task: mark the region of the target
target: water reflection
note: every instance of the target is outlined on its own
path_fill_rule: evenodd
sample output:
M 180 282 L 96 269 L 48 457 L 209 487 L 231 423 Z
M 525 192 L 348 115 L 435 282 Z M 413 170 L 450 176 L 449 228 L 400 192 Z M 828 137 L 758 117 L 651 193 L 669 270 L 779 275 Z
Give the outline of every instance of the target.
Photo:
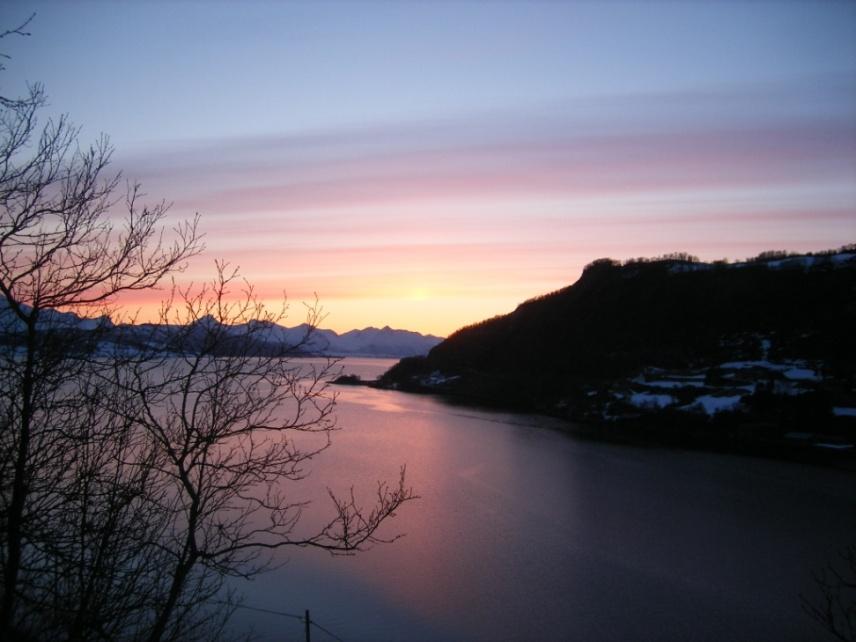
M 851 475 L 791 464 L 698 453 L 639 449 L 577 441 L 538 425 L 551 423 L 537 418 L 468 410 L 447 405 L 431 397 L 359 388 L 341 388 L 338 407 L 342 431 L 335 434 L 333 447 L 313 462 L 311 478 L 294 490 L 319 500 L 307 514 L 309 521 L 323 517 L 325 486 L 341 491 L 353 486 L 369 500 L 377 479 L 395 479 L 399 464 L 407 464 L 408 479 L 422 499 L 403 508 L 384 534 L 407 533 L 402 540 L 351 558 L 334 558 L 312 551 L 290 551 L 290 564 L 250 585 L 248 601 L 273 608 L 310 608 L 319 621 L 346 640 L 464 640 L 563 639 L 594 640 L 660 639 L 763 640 L 811 639 L 818 633 L 799 608 L 798 593 L 810 588 L 809 572 L 856 533 L 856 495 Z M 388 364 L 344 362 L 345 369 L 371 379 Z M 277 626 L 261 630 L 270 639 L 283 639 Z

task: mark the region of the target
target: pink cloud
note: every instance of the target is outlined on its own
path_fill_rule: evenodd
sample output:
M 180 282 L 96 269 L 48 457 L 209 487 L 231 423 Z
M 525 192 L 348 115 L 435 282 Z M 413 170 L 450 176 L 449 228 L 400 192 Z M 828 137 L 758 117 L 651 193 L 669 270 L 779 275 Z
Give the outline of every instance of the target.
M 336 160 L 291 171 L 258 172 L 256 168 L 238 169 L 213 189 L 209 183 L 200 194 L 193 190 L 177 199 L 177 205 L 216 213 L 317 211 L 360 206 L 509 198 L 529 195 L 582 197 L 596 195 L 681 191 L 693 189 L 731 189 L 744 186 L 794 184 L 822 178 L 844 180 L 856 170 L 856 125 L 826 123 L 743 129 L 568 137 L 556 140 L 505 142 L 491 145 L 453 146 L 443 150 L 402 152 L 355 159 Z
M 147 191 L 174 199 L 176 217 L 201 210 L 209 250 L 182 279 L 209 277 L 214 256 L 237 263 L 263 296 L 276 298 L 285 287 L 294 300 L 309 298 L 316 292 L 325 300 L 404 296 L 417 287 L 465 299 L 494 296 L 525 298 L 572 283 L 586 263 L 603 255 L 621 259 L 683 250 L 708 258 L 742 258 L 766 249 L 813 250 L 856 241 L 856 121 L 836 115 L 810 118 L 798 109 L 785 118 L 741 118 L 744 105 L 731 106 L 731 118 L 716 120 L 717 102 L 706 95 L 701 119 L 624 118 L 617 127 L 594 126 L 575 118 L 469 120 L 244 141 L 219 141 L 178 149 L 167 158 L 153 157 L 138 164 Z

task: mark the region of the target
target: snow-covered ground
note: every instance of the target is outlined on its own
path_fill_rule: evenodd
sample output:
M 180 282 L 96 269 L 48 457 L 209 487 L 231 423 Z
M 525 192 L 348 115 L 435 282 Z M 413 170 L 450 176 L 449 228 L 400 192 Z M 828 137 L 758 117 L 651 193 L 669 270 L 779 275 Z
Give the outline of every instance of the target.
M 702 395 L 696 398 L 695 401 L 687 408 L 693 410 L 701 410 L 706 414 L 712 416 L 718 412 L 737 409 L 742 399 L 741 395 L 728 396 Z
M 662 394 L 640 393 L 635 393 L 630 396 L 629 402 L 633 405 L 641 408 L 650 407 L 662 408 L 670 405 L 676 403 L 676 398 L 671 395 Z
M 806 368 L 800 368 L 798 367 L 789 369 L 783 372 L 784 375 L 787 379 L 795 381 L 820 381 L 821 377 L 814 370 Z
M 785 378 L 794 381 L 820 381 L 821 377 L 815 369 L 808 367 L 808 364 L 802 361 L 792 361 L 775 363 L 766 359 L 761 360 L 754 360 L 727 362 L 720 365 L 719 368 L 725 370 L 736 370 L 759 369 L 782 373 Z
M 761 390 L 777 395 L 794 396 L 809 393 L 823 382 L 821 364 L 800 360 L 776 360 L 768 358 L 772 345 L 771 339 L 761 338 L 759 342 L 764 359 L 732 361 L 713 366 L 706 370 L 669 370 L 653 367 L 647 368 L 631 379 L 616 383 L 611 390 L 611 398 L 619 403 L 616 416 L 621 416 L 621 403 L 641 409 L 658 410 L 671 407 L 678 411 L 703 413 L 709 417 L 722 412 L 740 411 L 747 399 Z M 833 410 L 837 416 L 856 417 L 856 408 L 840 406 Z
M 806 270 L 817 267 L 828 266 L 837 268 L 852 262 L 856 262 L 856 252 L 839 252 L 834 254 L 825 254 L 809 256 L 804 255 L 790 256 L 779 258 L 772 258 L 768 260 L 754 260 L 723 264 L 725 268 L 738 269 L 753 266 L 763 265 L 770 269 L 776 270 L 785 269 L 801 269 Z M 703 262 L 688 262 L 678 261 L 669 267 L 669 271 L 673 273 L 706 271 L 718 266 L 714 264 Z
M 758 368 L 777 371 L 784 371 L 793 368 L 795 364 L 789 363 L 774 363 L 765 359 L 763 360 L 753 360 L 726 362 L 719 365 L 720 369 L 728 369 L 741 370 L 745 369 Z
M 651 387 L 669 389 L 690 387 L 697 388 L 701 388 L 705 387 L 704 381 L 690 380 L 654 380 L 652 381 L 644 381 L 644 384 Z

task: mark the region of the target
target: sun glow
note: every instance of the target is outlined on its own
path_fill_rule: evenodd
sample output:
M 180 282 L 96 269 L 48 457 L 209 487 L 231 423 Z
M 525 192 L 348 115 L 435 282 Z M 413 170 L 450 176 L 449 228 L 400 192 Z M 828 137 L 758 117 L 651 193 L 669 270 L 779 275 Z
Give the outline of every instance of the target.
M 431 295 L 430 291 L 426 288 L 422 287 L 418 287 L 411 289 L 407 297 L 410 301 L 423 301 L 429 299 Z

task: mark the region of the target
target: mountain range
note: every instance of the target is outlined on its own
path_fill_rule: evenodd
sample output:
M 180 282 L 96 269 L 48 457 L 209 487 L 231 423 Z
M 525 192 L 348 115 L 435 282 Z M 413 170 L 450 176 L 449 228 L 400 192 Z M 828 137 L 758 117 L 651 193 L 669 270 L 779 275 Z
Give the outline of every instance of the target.
M 95 334 L 103 348 L 110 344 L 131 348 L 154 348 L 195 349 L 205 336 L 215 334 L 236 344 L 250 340 L 260 353 L 287 352 L 298 355 L 352 356 L 399 358 L 425 354 L 443 338 L 388 327 L 356 329 L 340 334 L 332 330 L 312 327 L 304 324 L 289 328 L 272 322 L 254 321 L 238 325 L 223 325 L 211 316 L 203 317 L 186 326 L 159 324 L 113 324 L 109 317 L 85 318 L 70 312 L 43 310 L 40 315 L 40 322 L 46 327 L 69 336 Z M 0 299 L 0 332 L 6 343 L 14 342 L 14 337 L 23 330 L 22 321 L 16 317 L 5 303 L 5 299 Z

